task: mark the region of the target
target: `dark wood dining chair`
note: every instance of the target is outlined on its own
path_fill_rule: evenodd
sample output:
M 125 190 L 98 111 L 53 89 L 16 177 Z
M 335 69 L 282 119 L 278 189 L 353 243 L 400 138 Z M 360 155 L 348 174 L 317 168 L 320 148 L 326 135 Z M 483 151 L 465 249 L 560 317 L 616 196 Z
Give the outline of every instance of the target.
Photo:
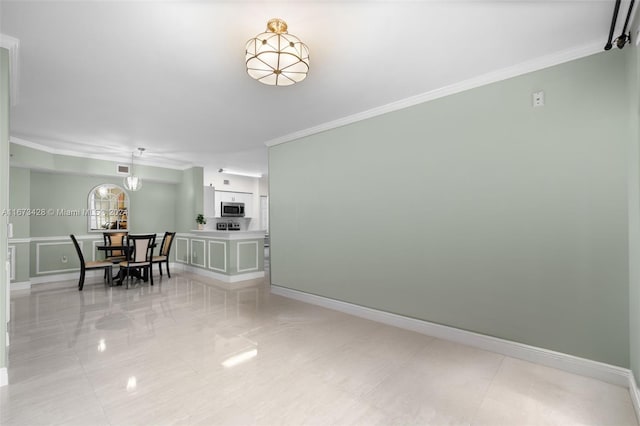
M 170 273 L 169 263 L 170 255 L 169 257 L 171 247 L 176 233 L 174 232 L 165 232 L 159 251 L 159 255 L 153 257 L 151 262 L 155 264 L 157 263 L 159 267 L 160 276 L 164 275 L 163 274 L 162 269 L 162 264 L 165 263 L 168 277 L 171 278 Z
M 120 269 L 120 282 L 123 282 L 125 277 L 127 278 L 127 289 L 129 286 L 129 280 L 133 270 L 137 276 L 148 276 L 150 281 L 150 285 L 153 285 L 152 263 L 153 251 L 156 235 L 154 234 L 146 234 L 144 235 L 127 235 L 125 239 L 125 243 L 129 248 L 127 252 L 128 259 L 119 263 Z
M 105 278 L 110 286 L 112 284 L 112 262 L 108 261 L 85 261 L 82 251 L 79 245 L 75 236 L 72 233 L 70 236 L 78 255 L 80 262 L 80 276 L 78 286 L 79 291 L 83 291 L 86 270 L 104 269 L 105 273 Z
M 116 232 L 112 233 L 104 232 L 103 235 L 104 244 L 111 246 L 123 246 L 125 242 L 125 238 L 128 234 L 128 232 Z M 114 263 L 118 263 L 127 260 L 126 253 L 122 250 L 116 250 L 107 249 L 105 252 L 105 259 Z

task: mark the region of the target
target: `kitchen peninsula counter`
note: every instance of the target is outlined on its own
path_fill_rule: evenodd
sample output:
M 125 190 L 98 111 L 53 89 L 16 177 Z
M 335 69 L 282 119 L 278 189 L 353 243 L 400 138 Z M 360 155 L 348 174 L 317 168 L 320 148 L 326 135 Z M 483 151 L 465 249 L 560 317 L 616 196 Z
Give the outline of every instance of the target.
M 221 231 L 205 229 L 206 230 L 192 230 L 188 233 L 177 233 L 175 243 L 175 262 L 182 265 L 185 271 L 192 272 L 230 283 L 264 277 L 264 245 L 265 231 Z
M 209 236 L 213 238 L 219 238 L 233 240 L 252 238 L 264 238 L 266 234 L 266 231 L 221 231 L 210 229 L 206 229 L 202 230 L 192 230 L 191 233 L 201 236 Z

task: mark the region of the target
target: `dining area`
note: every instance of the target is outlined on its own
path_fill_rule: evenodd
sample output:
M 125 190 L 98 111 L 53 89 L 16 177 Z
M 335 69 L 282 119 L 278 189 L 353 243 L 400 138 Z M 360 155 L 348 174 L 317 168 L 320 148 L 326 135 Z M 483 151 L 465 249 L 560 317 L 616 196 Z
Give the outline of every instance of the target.
M 203 169 L 196 167 L 186 170 L 160 168 L 148 169 L 143 190 L 128 190 L 121 176 L 109 176 L 110 170 L 118 171 L 115 162 L 84 159 L 80 162 L 71 157 L 59 156 L 18 145 L 12 145 L 11 198 L 15 207 L 35 214 L 10 217 L 11 233 L 9 240 L 10 288 L 14 291 L 30 290 L 41 284 L 69 280 L 81 290 L 87 283 L 135 287 L 157 285 L 161 273 L 175 278 L 174 272 L 200 274 L 229 284 L 264 277 L 264 230 L 237 230 L 197 229 L 197 217 L 203 210 Z M 88 167 L 102 170 L 102 175 L 85 174 Z M 51 165 L 51 169 L 42 169 L 43 160 Z M 139 240 L 135 236 L 151 236 Z M 75 237 L 79 250 L 70 235 Z
M 96 250 L 104 254 L 101 259 L 91 260 L 86 259 L 77 237 L 73 234 L 69 235 L 78 257 L 80 267 L 78 282 L 78 290 L 83 291 L 87 271 L 103 271 L 103 280 L 107 286 L 126 286 L 127 290 L 132 283 L 141 281 L 153 286 L 153 265 L 158 265 L 159 276 L 163 276 L 163 264 L 166 269 L 168 278 L 171 278 L 170 269 L 170 251 L 177 232 L 166 231 L 158 244 L 156 234 L 132 234 L 128 232 L 103 232 L 103 242 L 94 245 Z

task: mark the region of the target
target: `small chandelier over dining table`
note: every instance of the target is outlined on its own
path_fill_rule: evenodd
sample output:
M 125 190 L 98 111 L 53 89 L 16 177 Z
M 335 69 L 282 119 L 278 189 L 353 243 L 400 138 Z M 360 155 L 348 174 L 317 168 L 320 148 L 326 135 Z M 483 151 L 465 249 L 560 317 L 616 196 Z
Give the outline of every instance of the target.
M 134 191 L 139 191 L 142 187 L 142 179 L 138 176 L 134 174 L 134 154 L 132 151 L 132 156 L 130 174 L 124 180 L 124 185 L 127 190 Z M 146 148 L 138 148 L 139 153 L 139 157 L 141 157 Z
M 305 79 L 309 69 L 309 48 L 295 36 L 287 33 L 287 23 L 277 17 L 268 21 L 267 26 L 268 32 L 261 33 L 247 42 L 246 49 L 246 65 L 248 74 L 253 78 L 266 85 L 285 86 L 292 85 Z

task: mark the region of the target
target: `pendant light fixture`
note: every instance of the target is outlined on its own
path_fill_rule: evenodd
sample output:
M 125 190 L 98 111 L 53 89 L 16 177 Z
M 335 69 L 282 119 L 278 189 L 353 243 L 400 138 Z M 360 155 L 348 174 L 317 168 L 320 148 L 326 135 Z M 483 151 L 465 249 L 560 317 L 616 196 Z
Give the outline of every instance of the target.
M 246 61 L 247 71 L 250 76 L 263 84 L 281 86 L 292 85 L 305 79 L 309 69 L 309 48 L 295 36 L 287 33 L 287 23 L 277 17 L 268 21 L 267 26 L 268 32 L 261 33 L 247 42 L 246 49 Z
M 134 165 L 133 167 L 134 159 L 134 154 L 132 151 L 132 157 L 130 174 L 124 180 L 124 185 L 127 190 L 133 191 L 137 191 L 141 189 L 142 185 L 142 181 L 140 177 L 134 174 Z M 145 148 L 138 148 L 139 154 L 140 158 L 145 150 Z

